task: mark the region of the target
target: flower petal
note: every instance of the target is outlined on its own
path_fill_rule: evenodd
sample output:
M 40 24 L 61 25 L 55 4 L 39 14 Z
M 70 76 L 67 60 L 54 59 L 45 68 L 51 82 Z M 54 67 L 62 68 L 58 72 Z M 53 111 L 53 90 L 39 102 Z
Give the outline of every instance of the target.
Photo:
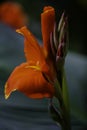
M 50 34 L 53 30 L 55 19 L 55 11 L 53 7 L 49 6 L 48 6 L 44 8 L 44 11 L 41 15 L 41 20 L 42 32 L 44 47 L 46 49 L 46 53 L 50 53 Z
M 26 95 L 31 98 L 37 98 L 52 97 L 54 94 L 54 89 L 52 85 L 44 79 L 43 75 L 42 75 L 41 71 L 38 70 L 30 67 L 31 68 L 25 66 L 29 66 L 29 64 L 28 63 L 24 63 L 19 66 L 17 67 L 16 68 L 11 75 L 8 80 L 5 87 L 5 97 L 8 98 L 13 91 L 18 90 L 22 92 Z
M 24 45 L 24 49 L 25 55 L 27 59 L 27 60 L 29 63 L 30 65 L 30 63 L 33 64 L 37 64 L 41 66 L 43 65 L 45 61 L 45 57 L 42 50 L 41 46 L 39 45 L 37 40 L 33 35 L 27 28 L 26 26 L 22 27 L 21 29 L 17 30 L 17 32 L 22 34 L 22 36 L 23 34 L 25 38 Z
M 41 47 L 38 43 L 38 42 L 34 36 L 32 34 L 26 27 L 27 26 L 20 28 L 22 29 L 17 30 L 17 32 L 22 34 L 23 36 L 24 34 L 25 40 L 24 45 L 24 49 L 25 55 L 27 59 L 27 61 L 29 64 L 30 65 L 39 66 L 42 72 L 46 73 L 49 77 L 49 78 L 53 79 L 50 77 L 53 77 L 51 73 L 49 72 L 50 70 L 49 65 L 47 65 L 47 63 L 45 59 L 45 56 Z

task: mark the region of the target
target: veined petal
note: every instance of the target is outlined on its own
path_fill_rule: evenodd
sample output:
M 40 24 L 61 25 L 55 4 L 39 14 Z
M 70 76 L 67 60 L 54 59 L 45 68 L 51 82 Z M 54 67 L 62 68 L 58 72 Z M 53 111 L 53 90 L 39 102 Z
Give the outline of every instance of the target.
M 47 51 L 45 52 L 49 54 L 50 52 L 50 34 L 53 30 L 55 19 L 55 11 L 53 7 L 49 6 L 47 6 L 46 8 L 45 6 L 43 13 L 41 15 L 41 19 L 42 33 L 43 41 L 45 50 Z
M 17 32 L 22 34 L 22 36 L 23 34 L 25 38 L 24 45 L 24 49 L 25 55 L 27 59 L 28 62 L 30 63 L 37 64 L 38 62 L 38 65 L 42 66 L 43 65 L 45 61 L 45 57 L 41 47 L 38 43 L 37 39 L 34 37 L 32 33 L 28 30 L 26 26 L 22 27 L 21 29 L 17 30 Z
M 26 27 L 27 26 L 20 28 L 22 29 L 17 30 L 17 32 L 22 34 L 23 36 L 24 34 L 25 39 L 24 43 L 24 47 L 25 55 L 27 59 L 27 63 L 28 61 L 29 65 L 34 66 L 39 66 L 42 72 L 47 74 L 51 80 L 53 76 L 51 75 L 53 74 L 51 74 L 49 69 L 51 69 L 47 63 L 45 59 L 45 56 L 41 47 L 38 43 L 38 42 L 34 36 L 32 34 Z
M 16 90 L 20 91 L 26 95 L 27 96 L 31 98 L 37 98 L 52 97 L 54 94 L 54 87 L 48 82 L 47 82 L 43 76 L 41 71 L 36 69 L 35 67 L 35 69 L 31 67 L 25 67 L 30 65 L 28 63 L 24 63 L 19 66 L 17 67 L 16 68 L 11 75 L 6 83 L 5 90 L 5 97 L 8 98 L 12 92 Z

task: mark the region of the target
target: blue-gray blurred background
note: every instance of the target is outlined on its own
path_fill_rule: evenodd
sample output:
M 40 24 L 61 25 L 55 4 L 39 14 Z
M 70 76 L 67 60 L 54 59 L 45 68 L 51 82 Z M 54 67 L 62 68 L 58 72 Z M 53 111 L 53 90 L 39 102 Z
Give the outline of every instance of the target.
M 65 66 L 68 84 L 69 89 L 70 101 L 71 108 L 72 122 L 72 129 L 79 130 L 86 130 L 87 128 L 87 74 L 87 53 L 86 46 L 87 48 L 86 35 L 87 11 L 87 1 L 85 0 L 32 0 L 15 0 L 18 2 L 22 5 L 29 18 L 29 22 L 28 26 L 40 42 L 42 42 L 41 30 L 40 19 L 40 15 L 42 11 L 44 6 L 49 5 L 55 7 L 57 14 L 57 19 L 59 19 L 63 11 L 65 10 L 68 15 L 69 21 L 69 41 L 70 43 L 69 48 L 69 52 L 66 58 L 66 61 Z M 49 100 L 47 99 L 37 100 L 33 100 L 26 97 L 22 94 L 18 92 L 14 92 L 8 100 L 4 100 L 4 85 L 8 77 L 14 68 L 21 63 L 25 61 L 25 59 L 23 49 L 23 37 L 18 34 L 12 29 L 6 25 L 2 23 L 0 23 L 0 130 L 48 130 L 46 129 L 55 130 L 60 130 L 52 120 L 49 113 L 48 112 L 48 106 Z

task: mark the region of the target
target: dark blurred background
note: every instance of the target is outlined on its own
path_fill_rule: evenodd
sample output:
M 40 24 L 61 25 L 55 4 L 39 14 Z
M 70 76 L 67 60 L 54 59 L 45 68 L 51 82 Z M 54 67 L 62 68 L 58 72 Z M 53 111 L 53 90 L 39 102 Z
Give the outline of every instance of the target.
M 69 22 L 69 33 L 70 45 L 69 49 L 72 51 L 80 53 L 84 55 L 87 55 L 87 49 L 86 51 L 87 45 L 86 36 L 87 32 L 86 34 L 87 22 L 87 0 L 25 0 L 27 1 L 23 0 L 16 0 L 18 1 L 22 4 L 26 12 L 29 16 L 29 24 L 30 24 L 29 28 L 31 28 L 33 32 L 36 28 L 36 31 L 34 32 L 38 38 L 39 37 L 41 39 L 40 21 L 40 13 L 41 13 L 44 6 L 49 5 L 53 6 L 56 10 L 58 20 L 60 17 L 60 16 L 64 10 L 65 10 L 68 16 Z M 35 21 L 37 25 L 38 26 L 33 26 L 34 24 Z M 38 30 L 38 34 L 37 32 Z
M 42 41 L 41 28 L 40 18 L 41 19 L 40 15 L 42 11 L 44 6 L 49 5 L 53 6 L 56 11 L 58 21 L 63 11 L 67 12 L 69 23 L 69 52 L 66 58 L 66 61 L 65 66 L 68 84 L 69 89 L 70 101 L 71 108 L 72 122 L 73 130 L 87 130 L 87 53 L 86 49 L 87 45 L 86 43 L 86 39 L 87 9 L 87 0 L 13 0 L 19 2 L 23 7 L 25 12 L 27 13 L 29 22 L 28 21 L 28 26 L 29 28 L 39 40 L 41 43 Z M 0 23 L 0 130 L 49 130 L 47 129 L 54 130 L 59 130 L 54 122 L 52 121 L 48 112 L 48 104 L 49 100 L 48 99 L 38 100 L 33 100 L 26 97 L 22 94 L 18 92 L 13 93 L 9 99 L 7 100 L 4 99 L 4 85 L 10 74 L 15 67 L 21 63 L 25 61 L 24 53 L 23 48 L 24 43 L 23 42 L 23 37 L 18 34 L 12 29 L 8 26 L 7 26 L 2 23 Z

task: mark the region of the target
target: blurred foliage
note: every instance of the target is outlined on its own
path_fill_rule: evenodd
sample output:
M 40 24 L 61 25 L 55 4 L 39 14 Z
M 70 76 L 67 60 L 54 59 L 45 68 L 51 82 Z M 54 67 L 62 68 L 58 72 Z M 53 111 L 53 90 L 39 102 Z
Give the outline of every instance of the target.
M 87 8 L 87 0 L 77 0 L 78 4 L 82 6 L 84 7 L 82 8 Z
M 3 67 L 1 68 L 0 66 L 0 76 L 1 74 L 0 80 L 2 81 L 6 81 L 7 80 L 7 76 L 8 78 L 10 73 L 9 70 L 7 68 Z

